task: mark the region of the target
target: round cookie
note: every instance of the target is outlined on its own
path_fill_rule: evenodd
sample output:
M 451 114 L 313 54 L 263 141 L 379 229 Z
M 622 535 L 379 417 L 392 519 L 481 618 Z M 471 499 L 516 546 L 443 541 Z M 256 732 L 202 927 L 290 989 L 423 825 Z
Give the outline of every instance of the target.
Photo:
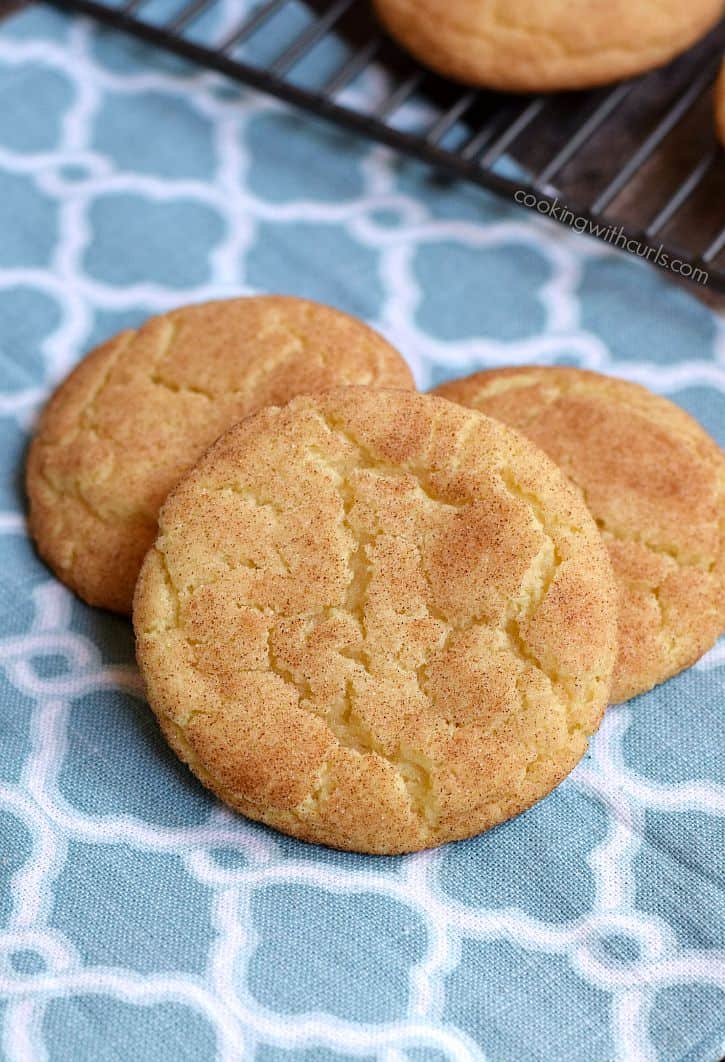
M 612 687 L 612 700 L 617 703 L 647 690 L 693 663 L 714 643 L 725 627 L 725 455 L 695 420 L 671 402 L 638 385 L 576 368 L 525 367 L 481 372 L 440 386 L 436 393 L 497 418 L 523 432 L 553 458 L 582 492 L 608 546 L 620 592 L 619 619 L 620 649 Z
M 725 59 L 720 70 L 719 76 L 715 86 L 714 95 L 716 132 L 721 143 L 725 148 Z
M 504 5 L 498 0 L 374 0 L 378 15 L 389 32 L 420 61 L 441 74 L 472 85 L 513 92 L 541 92 L 590 87 L 626 78 L 663 64 L 686 49 L 706 33 L 723 14 L 723 0 L 616 0 L 607 4 L 597 0 L 508 0 Z
M 281 403 L 300 393 L 348 384 L 411 388 L 414 382 L 404 360 L 382 337 L 358 320 L 332 308 L 292 297 L 266 296 L 235 299 L 188 306 L 148 320 L 138 331 L 125 331 L 87 355 L 54 394 L 43 413 L 28 456 L 27 473 L 31 531 L 40 553 L 61 580 L 89 603 L 130 614 L 135 582 L 144 556 L 156 536 L 158 511 L 167 494 L 210 444 L 230 426 L 263 405 Z
M 616 591 L 606 550 L 583 501 L 554 464 L 527 440 L 487 417 L 439 399 L 410 392 L 348 388 L 297 398 L 284 408 L 267 408 L 223 435 L 168 498 L 160 514 L 158 539 L 144 562 L 133 605 L 138 657 L 150 702 L 171 745 L 202 781 L 232 807 L 294 836 L 344 849 L 396 854 L 475 834 L 521 811 L 555 787 L 579 760 L 606 706 L 616 649 Z

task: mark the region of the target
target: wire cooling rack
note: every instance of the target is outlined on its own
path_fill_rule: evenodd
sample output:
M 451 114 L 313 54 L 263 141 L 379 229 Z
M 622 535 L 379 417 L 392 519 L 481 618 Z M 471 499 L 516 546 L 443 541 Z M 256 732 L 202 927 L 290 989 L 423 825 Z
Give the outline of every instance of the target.
M 725 26 L 721 25 L 693 49 L 660 71 L 601 90 L 525 97 L 465 89 L 424 69 L 395 46 L 379 27 L 366 0 L 268 0 L 230 5 L 217 0 L 47 0 L 62 9 L 76 11 L 374 139 L 451 175 L 494 190 L 577 230 L 582 230 L 714 290 L 725 291 L 725 153 L 717 146 L 712 119 L 712 88 L 725 47 Z M 230 7 L 238 13 L 231 23 L 227 14 Z

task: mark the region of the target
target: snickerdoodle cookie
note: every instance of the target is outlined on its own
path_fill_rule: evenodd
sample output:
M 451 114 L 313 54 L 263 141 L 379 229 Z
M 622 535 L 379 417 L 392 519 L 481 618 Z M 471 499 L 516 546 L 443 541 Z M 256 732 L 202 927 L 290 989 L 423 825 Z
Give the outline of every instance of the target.
M 55 392 L 42 416 L 29 453 L 27 472 L 31 530 L 40 553 L 61 579 L 89 603 L 130 613 L 135 582 L 144 556 L 156 537 L 158 509 L 170 490 L 221 432 L 263 405 L 285 402 L 297 394 L 347 384 L 412 388 L 412 376 L 400 355 L 375 332 L 356 319 L 329 307 L 296 298 L 269 296 L 242 298 L 184 307 L 149 320 L 137 331 L 125 331 L 88 355 Z
M 523 432 L 551 456 L 575 483 L 593 514 L 607 544 L 619 586 L 619 652 L 611 696 L 616 703 L 647 690 L 696 661 L 713 644 L 725 627 L 725 455 L 695 420 L 671 402 L 635 384 L 575 368 L 527 367 L 482 372 L 438 387 L 436 393 L 493 416 Z
M 719 76 L 715 86 L 715 117 L 716 129 L 718 137 L 723 146 L 725 146 L 725 59 L 720 70 Z
M 616 591 L 606 550 L 584 503 L 553 462 L 521 436 L 493 420 L 444 400 L 405 391 L 347 388 L 295 399 L 285 407 L 265 409 L 223 435 L 168 498 L 159 517 L 159 537 L 144 563 L 133 604 L 138 656 L 150 702 L 172 747 L 205 784 L 235 809 L 297 837 L 345 849 L 395 854 L 475 834 L 519 812 L 550 791 L 579 760 L 607 702 L 616 649 Z
M 507 0 L 506 4 L 498 0 L 374 0 L 377 12 L 389 32 L 420 61 L 444 75 L 472 84 L 504 91 L 535 92 L 582 88 L 609 83 L 662 65 L 701 38 L 723 14 L 723 0 L 611 0 Z

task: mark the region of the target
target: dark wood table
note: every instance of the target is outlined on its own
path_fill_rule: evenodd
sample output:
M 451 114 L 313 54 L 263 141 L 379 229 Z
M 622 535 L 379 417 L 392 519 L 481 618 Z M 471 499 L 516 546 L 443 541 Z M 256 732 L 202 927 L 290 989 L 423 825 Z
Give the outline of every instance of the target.
M 626 217 L 632 204 L 637 204 L 637 210 L 641 213 L 643 205 L 646 211 L 648 201 L 655 202 L 652 191 L 656 188 L 657 174 L 646 166 L 616 201 L 618 216 Z M 709 288 L 685 281 L 672 273 L 666 273 L 668 280 L 683 287 L 717 312 L 725 314 L 725 294 L 719 294 Z M 668 166 L 677 168 L 679 155 L 682 166 L 686 167 L 690 125 L 682 129 L 681 144 L 676 141 L 667 161 Z M 32 0 L 0 0 L 0 20 L 23 8 L 31 5 Z M 580 182 L 590 180 L 596 182 L 601 172 L 599 168 L 605 165 L 605 159 L 598 160 L 596 156 L 590 161 L 586 172 L 577 178 Z M 632 143 L 626 140 L 627 134 L 624 130 L 620 135 L 625 138 L 621 144 L 607 144 L 607 156 L 621 148 L 623 155 L 632 150 Z M 579 184 L 581 195 L 577 194 L 576 182 L 567 190 L 574 200 L 587 198 L 584 186 Z M 713 121 L 706 104 L 694 120 L 702 122 Z M 697 217 L 687 220 L 693 232 L 698 236 Z M 661 78 L 666 79 L 666 71 Z M 657 90 L 656 80 L 653 90 Z M 664 89 L 667 83 L 664 79 Z

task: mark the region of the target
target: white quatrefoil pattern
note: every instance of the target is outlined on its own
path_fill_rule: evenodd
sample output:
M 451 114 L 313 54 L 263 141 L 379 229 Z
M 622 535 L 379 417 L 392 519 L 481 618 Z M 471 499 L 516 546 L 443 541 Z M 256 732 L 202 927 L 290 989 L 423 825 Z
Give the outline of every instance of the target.
M 44 569 L 26 536 L 21 472 L 29 431 L 50 389 L 85 349 L 117 330 L 176 304 L 243 292 L 282 291 L 324 300 L 368 319 L 406 353 L 421 385 L 500 363 L 567 362 L 626 376 L 674 398 L 725 443 L 725 322 L 689 293 L 648 267 L 481 192 L 438 178 L 421 167 L 114 33 L 39 6 L 0 22 L 0 896 L 0 1056 L 10 1062 L 237 1062 L 341 1062 L 351 1058 L 387 1062 L 715 1062 L 725 1050 L 725 766 L 722 752 L 725 648 L 721 643 L 691 671 L 609 713 L 584 762 L 547 800 L 486 836 L 413 857 L 376 859 L 305 846 L 234 816 L 208 795 L 165 748 L 142 696 L 128 623 L 80 604 Z M 245 12 L 239 0 L 222 0 L 192 30 L 218 36 Z M 373 68 L 349 92 L 384 93 L 385 76 Z M 172 0 L 148 0 L 149 15 L 161 15 Z M 308 61 L 333 64 L 341 57 L 324 49 Z

